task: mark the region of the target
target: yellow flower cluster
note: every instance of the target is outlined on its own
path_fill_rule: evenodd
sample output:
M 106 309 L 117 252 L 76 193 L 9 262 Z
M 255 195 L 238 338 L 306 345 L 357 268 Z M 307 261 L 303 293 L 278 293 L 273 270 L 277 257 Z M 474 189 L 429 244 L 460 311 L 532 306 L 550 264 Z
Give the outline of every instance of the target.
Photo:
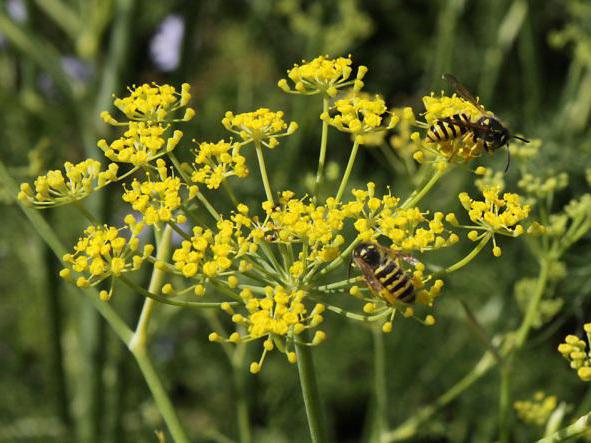
M 557 397 L 552 395 L 546 396 L 544 392 L 538 391 L 533 396 L 532 400 L 522 401 L 517 401 L 514 403 L 514 407 L 519 418 L 526 423 L 538 426 L 544 426 L 547 422 L 550 416 L 557 406 Z
M 34 183 L 34 192 L 29 183 L 21 184 L 18 199 L 27 204 L 31 204 L 41 208 L 62 205 L 83 199 L 93 192 L 117 180 L 118 165 L 111 163 L 105 171 L 101 171 L 101 163 L 96 160 L 88 159 L 76 164 L 68 162 L 64 163 L 65 177 L 61 170 L 51 170 L 47 174 L 37 177 Z
M 190 84 L 183 83 L 179 94 L 172 85 L 158 85 L 154 83 L 151 84 L 144 84 L 135 88 L 129 88 L 129 96 L 122 98 L 118 98 L 114 100 L 114 105 L 130 120 L 152 123 L 159 123 L 169 121 L 189 121 L 195 116 L 195 110 L 191 108 L 186 108 L 181 119 L 175 119 L 174 115 L 176 111 L 187 106 L 191 97 L 190 90 Z M 101 116 L 105 122 L 113 125 L 128 124 L 119 122 L 106 111 L 103 111 Z
M 225 116 L 222 120 L 223 126 L 229 131 L 240 136 L 245 143 L 253 142 L 256 144 L 262 144 L 272 149 L 276 147 L 279 143 L 278 138 L 293 134 L 299 128 L 296 122 L 290 122 L 289 125 L 283 120 L 284 114 L 282 111 L 274 112 L 266 108 L 261 108 L 253 112 L 243 113 L 235 115 L 230 111 L 226 112 Z
M 123 136 L 109 144 L 103 139 L 97 143 L 98 147 L 103 151 L 106 157 L 113 161 L 123 163 L 129 163 L 135 166 L 145 166 L 150 162 L 174 150 L 182 136 L 182 132 L 178 130 L 174 131 L 171 137 L 167 138 L 166 133 L 169 127 L 157 124 L 153 125 L 143 122 L 129 122 L 129 126 Z
M 436 212 L 430 221 L 417 207 L 405 208 L 399 208 L 399 199 L 387 194 L 378 199 L 375 195 L 375 183 L 369 182 L 366 190 L 354 189 L 352 192 L 355 197 L 355 201 L 347 203 L 342 207 L 348 216 L 355 219 L 354 226 L 358 233 L 358 238 L 363 241 L 375 240 L 379 236 L 387 236 L 392 243 L 391 248 L 398 250 L 411 251 L 415 250 L 422 251 L 442 248 L 455 244 L 459 239 L 455 233 L 451 233 L 446 237 L 442 235 L 446 233 L 444 225 L 445 214 Z
M 521 203 L 521 197 L 513 193 L 504 193 L 501 199 L 499 196 L 500 192 L 500 187 L 487 188 L 483 190 L 484 201 L 476 200 L 471 199 L 467 193 L 463 192 L 459 194 L 459 200 L 468 213 L 470 220 L 475 223 L 474 230 L 469 231 L 468 238 L 474 242 L 484 236 L 497 233 L 513 237 L 517 237 L 524 233 L 524 227 L 518 223 L 528 217 L 531 209 L 529 205 L 525 205 Z M 495 244 L 493 250 L 493 254 L 497 257 L 501 255 L 501 249 Z M 485 232 L 478 234 L 478 230 Z
M 239 144 L 224 142 L 226 141 L 222 140 L 216 143 L 200 143 L 195 153 L 195 159 L 193 164 L 195 169 L 191 177 L 192 182 L 203 183 L 210 189 L 218 189 L 223 181 L 228 177 L 235 176 L 242 178 L 246 177 L 249 171 L 246 165 L 246 159 L 240 153 L 240 148 Z
M 238 325 L 243 325 L 246 329 L 246 333 L 233 332 L 228 338 L 223 338 L 217 333 L 210 334 L 209 339 L 213 341 L 228 341 L 234 343 L 250 341 L 264 338 L 262 355 L 259 361 L 251 363 L 250 368 L 251 373 L 258 373 L 262 367 L 266 354 L 271 351 L 277 346 L 281 352 L 285 353 L 291 363 L 296 363 L 296 356 L 293 347 L 295 341 L 303 342 L 298 337 L 306 330 L 317 326 L 323 322 L 324 305 L 317 303 L 310 312 L 304 303 L 305 292 L 301 290 L 288 290 L 280 286 L 273 287 L 267 286 L 262 294 L 255 294 L 247 287 L 240 292 L 240 297 L 244 303 L 245 314 L 238 313 L 228 304 L 223 304 L 222 309 L 232 316 L 232 321 Z M 309 345 L 316 345 L 324 341 L 326 334 L 322 331 L 317 331 Z
M 199 273 L 203 273 L 205 277 L 211 278 L 229 269 L 233 263 L 233 259 L 245 253 L 249 246 L 240 235 L 240 229 L 230 220 L 220 220 L 217 224 L 217 232 L 197 226 L 193 228 L 193 235 L 190 241 L 186 240 L 181 243 L 181 247 L 175 250 L 172 256 L 175 268 L 188 278 L 194 277 Z M 244 244 L 241 248 L 238 244 Z
M 570 367 L 576 370 L 579 377 L 582 381 L 591 381 L 591 355 L 586 350 L 588 343 L 591 343 L 591 323 L 584 324 L 584 329 L 587 335 L 587 342 L 574 335 L 567 335 L 563 343 L 558 346 L 558 350 L 570 363 Z
M 564 189 L 568 186 L 569 178 L 567 173 L 563 172 L 544 179 L 529 173 L 524 174 L 518 183 L 519 187 L 529 194 L 538 198 L 546 198 L 547 196 Z
M 424 116 L 428 126 L 432 125 L 439 120 L 453 116 L 457 114 L 465 114 L 473 121 L 483 115 L 487 114 L 487 112 L 460 98 L 455 95 L 449 97 L 444 95 L 438 96 L 432 95 L 423 97 L 423 103 L 425 107 L 425 111 Z M 463 136 L 452 138 L 451 140 L 434 143 L 430 140 L 426 139 L 424 145 L 427 151 L 435 155 L 439 155 L 457 162 L 467 162 L 481 155 L 484 149 L 482 140 L 474 140 L 472 131 L 468 131 Z
M 328 112 L 321 114 L 321 119 L 329 123 L 340 131 L 350 133 L 355 137 L 355 141 L 361 144 L 365 141 L 363 135 L 381 131 L 393 128 L 398 121 L 398 117 L 392 114 L 387 124 L 384 124 L 384 120 L 387 116 L 388 112 L 386 105 L 383 99 L 377 95 L 372 98 L 361 97 L 355 94 L 336 101 L 333 107 L 337 115 L 331 116 Z
M 138 254 L 140 241 L 138 237 L 144 226 L 141 222 L 137 223 L 133 217 L 128 215 L 125 220 L 127 226 L 123 228 L 118 228 L 106 225 L 100 226 L 89 226 L 74 247 L 74 252 L 64 255 L 63 259 L 69 266 L 60 271 L 60 276 L 68 280 L 72 279 L 72 271 L 83 275 L 79 276 L 76 281 L 76 285 L 80 287 L 93 286 L 110 277 L 118 277 L 124 273 L 138 270 L 144 261 L 153 251 L 154 247 L 150 244 L 145 245 L 142 252 Z M 119 234 L 126 229 L 130 234 L 129 240 Z
M 148 225 L 152 225 L 162 222 L 185 223 L 186 217 L 182 214 L 175 215 L 174 211 L 178 209 L 181 205 L 181 190 L 183 186 L 181 180 L 177 177 L 172 177 L 168 176 L 168 172 L 164 161 L 160 159 L 156 162 L 160 177 L 160 181 L 151 181 L 149 176 L 146 181 L 140 182 L 135 178 L 131 184 L 131 189 L 126 189 L 122 197 L 124 201 L 130 204 L 134 210 L 142 213 L 144 222 Z M 198 191 L 196 187 L 189 188 L 189 198 L 184 201 L 190 200 Z
M 350 56 L 331 59 L 326 56 L 320 56 L 309 62 L 304 61 L 299 65 L 296 64 L 292 69 L 288 70 L 288 76 L 292 81 L 294 85 L 292 90 L 286 79 L 282 79 L 278 82 L 278 86 L 285 92 L 290 93 L 310 95 L 320 93 L 333 97 L 337 94 L 339 89 L 351 86 L 357 91 L 361 89 L 364 85 L 362 80 L 367 72 L 367 67 L 361 65 L 358 69 L 356 78 L 349 81 L 352 71 L 351 65 L 352 61 Z
M 395 151 L 404 156 L 409 156 L 419 148 L 421 142 L 417 139 L 412 137 L 413 133 L 413 128 L 416 123 L 416 118 L 413 111 L 409 106 L 404 108 L 393 108 L 391 112 L 395 116 L 400 120 L 396 126 L 396 133 L 390 137 L 390 144 Z

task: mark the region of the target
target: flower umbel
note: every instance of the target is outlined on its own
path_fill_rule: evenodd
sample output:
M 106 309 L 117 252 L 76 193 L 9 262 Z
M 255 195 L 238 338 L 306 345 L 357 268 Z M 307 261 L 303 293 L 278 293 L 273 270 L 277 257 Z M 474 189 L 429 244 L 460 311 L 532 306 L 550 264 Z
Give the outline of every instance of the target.
M 296 122 L 290 122 L 289 125 L 283 120 L 284 114 L 282 111 L 274 112 L 266 108 L 260 108 L 254 112 L 242 113 L 236 115 L 229 111 L 225 115 L 221 122 L 227 130 L 240 136 L 245 143 L 253 142 L 262 144 L 271 149 L 275 148 L 279 143 L 277 139 L 292 134 L 297 130 L 298 126 Z
M 195 152 L 194 171 L 191 177 L 192 182 L 203 183 L 210 189 L 218 189 L 223 181 L 229 177 L 235 176 L 241 178 L 248 176 L 249 171 L 246 165 L 246 159 L 240 153 L 240 145 L 236 143 L 232 143 L 222 140 L 216 143 L 210 143 L 204 142 L 199 144 L 198 148 Z
M 541 391 L 536 392 L 531 400 L 521 401 L 517 401 L 514 403 L 514 407 L 519 418 L 526 423 L 538 426 L 544 426 L 552 413 L 556 408 L 558 406 L 557 397 L 552 395 L 547 395 Z

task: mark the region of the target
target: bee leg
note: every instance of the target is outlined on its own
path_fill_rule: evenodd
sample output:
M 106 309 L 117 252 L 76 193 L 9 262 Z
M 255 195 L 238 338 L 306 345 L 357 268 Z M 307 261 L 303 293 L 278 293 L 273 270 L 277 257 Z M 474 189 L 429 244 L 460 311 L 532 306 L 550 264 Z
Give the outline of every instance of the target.
M 510 150 L 508 145 L 506 145 L 507 158 L 506 165 L 504 171 L 504 173 L 507 173 L 508 170 L 510 165 Z

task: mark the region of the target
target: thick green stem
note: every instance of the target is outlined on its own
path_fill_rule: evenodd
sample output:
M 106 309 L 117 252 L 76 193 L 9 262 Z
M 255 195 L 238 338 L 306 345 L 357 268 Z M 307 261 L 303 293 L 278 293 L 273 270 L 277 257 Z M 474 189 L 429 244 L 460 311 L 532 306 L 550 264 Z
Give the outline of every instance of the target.
M 305 406 L 312 443 L 325 443 L 328 441 L 326 435 L 324 420 L 314 367 L 312 352 L 310 347 L 296 343 L 295 347 L 297 356 L 297 362 L 301 388 Z
M 374 378 L 373 382 L 374 392 L 374 411 L 373 424 L 370 442 L 380 443 L 383 434 L 387 427 L 387 397 L 386 374 L 386 368 L 385 345 L 382 331 L 378 324 L 374 324 L 372 328 L 373 347 L 374 355 Z
M 251 443 L 252 439 L 251 434 L 246 387 L 246 372 L 244 369 L 244 358 L 246 350 L 246 344 L 242 344 L 234 350 L 234 354 L 231 361 L 236 397 L 235 401 L 239 440 L 240 443 Z
M 433 187 L 438 181 L 442 177 L 446 170 L 442 168 L 436 166 L 432 175 L 417 189 L 409 196 L 407 200 L 403 202 L 400 206 L 401 209 L 412 207 L 416 205 Z
M 355 141 L 349 158 L 347 166 L 337 193 L 336 198 L 336 202 L 339 202 L 343 194 L 349 180 L 350 175 L 355 161 L 356 156 L 358 151 L 359 145 L 358 141 Z
M 324 174 L 324 168 L 325 164 L 327 147 L 328 127 L 328 122 L 325 120 L 323 120 L 322 125 L 322 130 L 318 166 L 314 188 L 313 195 L 314 200 L 317 199 L 323 182 Z M 325 95 L 323 98 L 323 114 L 328 113 L 329 107 L 329 98 Z
M 581 417 L 574 423 L 545 438 L 538 440 L 537 443 L 556 443 L 566 441 L 581 435 L 586 432 L 591 428 L 591 411 L 589 413 Z
M 274 206 L 274 200 L 273 195 L 267 173 L 263 153 L 263 149 L 260 142 L 255 142 L 257 157 L 262 180 L 266 195 L 267 200 L 271 202 Z

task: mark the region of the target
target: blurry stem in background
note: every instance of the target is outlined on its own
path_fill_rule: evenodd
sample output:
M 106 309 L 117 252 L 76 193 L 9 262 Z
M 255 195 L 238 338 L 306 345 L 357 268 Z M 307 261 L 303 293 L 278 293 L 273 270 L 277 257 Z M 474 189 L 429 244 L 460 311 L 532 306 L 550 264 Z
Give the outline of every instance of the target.
M 581 417 L 574 423 L 566 427 L 547 437 L 541 439 L 536 442 L 538 443 L 556 443 L 566 441 L 581 435 L 591 429 L 591 411 L 589 413 Z
M 430 84 L 434 85 L 440 82 L 442 74 L 450 70 L 452 66 L 455 41 L 456 30 L 458 19 L 463 9 L 465 0 L 444 0 L 439 2 L 440 8 L 437 24 L 437 32 L 434 39 L 435 43 L 433 62 L 431 66 L 431 75 Z
M 236 397 L 236 415 L 239 439 L 239 443 L 252 443 L 251 435 L 246 386 L 246 378 L 247 372 L 245 368 L 244 362 L 246 350 L 246 344 L 242 343 L 237 345 L 233 352 L 230 360 Z
M 359 142 L 355 139 L 349 159 L 336 196 L 336 202 L 338 203 L 340 200 L 348 183 L 353 166 L 354 165 L 359 146 Z
M 274 200 L 266 169 L 263 152 L 263 149 L 260 142 L 255 142 L 255 145 L 258 162 L 262 180 L 266 195 L 267 200 L 271 202 L 274 206 Z
M 318 198 L 319 194 L 323 181 L 327 147 L 328 127 L 328 123 L 326 120 L 322 120 L 322 130 L 318 166 L 315 183 L 314 187 L 313 196 L 314 203 Z M 323 115 L 327 114 L 329 109 L 329 99 L 325 94 L 323 97 Z
M 140 347 L 132 352 L 149 387 L 155 402 L 167 425 L 176 443 L 188 443 L 189 441 L 181 426 L 177 416 L 148 355 L 145 350 Z M 126 344 L 130 342 L 133 336 L 133 332 L 113 309 L 109 303 L 102 302 L 99 298 L 97 289 L 89 288 L 79 292 L 85 295 L 84 300 L 88 300 L 106 321 L 119 338 Z M 18 202 L 19 206 L 30 221 L 37 232 L 60 260 L 67 251 L 56 235 L 54 231 L 47 223 L 42 216 L 36 209 L 29 208 Z M 0 181 L 10 195 L 17 195 L 19 188 L 10 175 L 2 161 L 0 161 Z
M 535 116 L 539 113 L 541 86 L 540 72 L 539 65 L 537 41 L 534 37 L 534 31 L 532 23 L 532 14 L 527 13 L 521 31 L 518 36 L 518 45 L 519 57 L 521 61 L 521 66 L 524 71 L 524 75 L 522 75 L 522 86 L 523 94 L 522 98 L 524 105 L 523 115 Z M 528 0 L 528 10 L 530 4 Z
M 70 5 L 60 0 L 35 0 L 35 4 L 41 9 L 68 35 L 71 40 L 76 41 L 82 29 L 82 23 L 75 11 L 70 8 Z
M 512 357 L 506 359 L 501 366 L 501 380 L 499 400 L 499 443 L 509 443 L 511 432 L 511 419 L 510 412 L 512 404 L 511 401 L 511 373 Z
M 497 35 L 492 47 L 487 50 L 484 56 L 484 65 L 481 71 L 486 74 L 482 76 L 478 91 L 482 102 L 489 103 L 496 85 L 501 67 L 505 59 L 506 54 L 515 41 L 520 31 L 528 12 L 528 5 L 526 0 L 514 0 L 498 27 Z
M 374 323 L 372 326 L 372 334 L 374 361 L 373 387 L 374 389 L 374 413 L 372 426 L 370 434 L 370 443 L 381 443 L 382 436 L 387 428 L 387 396 L 386 373 L 386 365 L 384 335 L 379 324 Z
M 305 406 L 307 418 L 311 436 L 312 443 L 327 443 L 327 439 L 324 419 L 314 366 L 312 351 L 310 347 L 296 342 L 295 346 L 297 357 L 297 363 L 301 388 Z

